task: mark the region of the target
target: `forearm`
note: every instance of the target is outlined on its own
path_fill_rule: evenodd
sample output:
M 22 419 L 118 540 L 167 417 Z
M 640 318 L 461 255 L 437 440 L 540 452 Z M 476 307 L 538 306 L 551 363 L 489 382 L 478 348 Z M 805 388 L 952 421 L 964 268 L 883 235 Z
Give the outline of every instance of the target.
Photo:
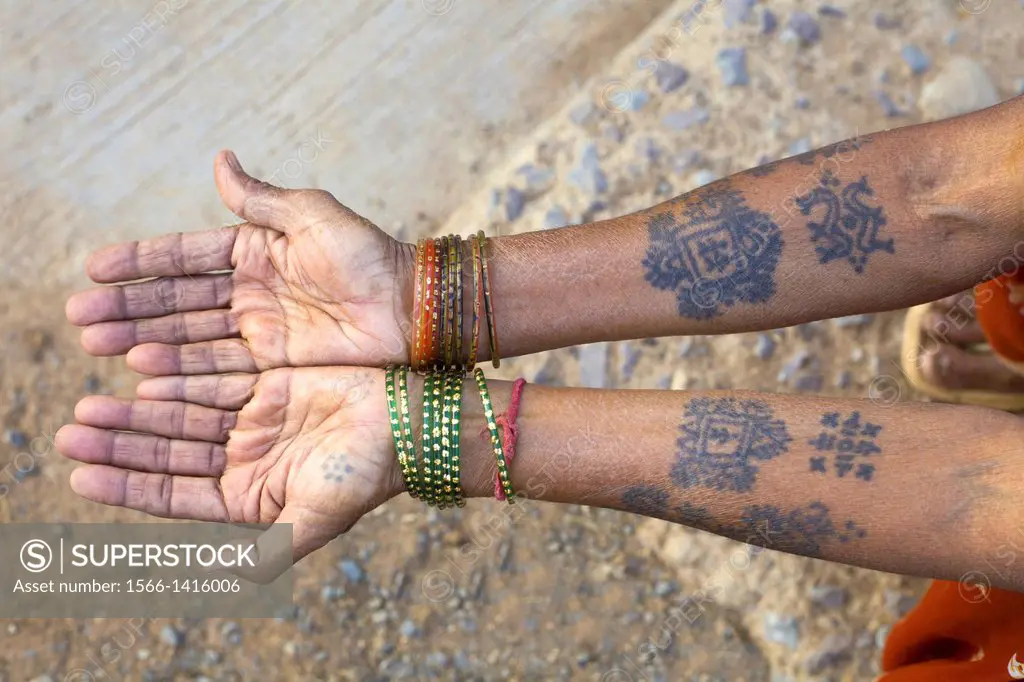
M 1008 413 L 919 403 L 880 407 L 867 402 L 738 392 L 599 391 L 528 386 L 523 394 L 517 457 L 510 467 L 515 490 L 525 498 L 615 508 L 680 523 L 769 548 L 897 573 L 956 579 L 970 571 L 1003 564 L 997 551 L 1011 535 L 1005 521 L 1019 516 L 1024 467 L 1018 466 L 1019 420 Z M 468 390 L 463 403 L 462 482 L 468 496 L 492 496 L 494 488 L 494 457 L 484 436 L 480 404 L 475 389 Z M 510 392 L 509 382 L 490 382 L 497 413 L 504 412 Z
M 854 313 L 902 308 L 969 288 L 1001 266 L 1013 270 L 1024 256 L 1020 225 L 1024 213 L 1024 98 L 959 119 L 873 134 L 729 177 L 644 211 L 608 221 L 491 239 L 495 314 L 503 353 L 510 356 L 594 341 L 690 334 L 727 333 L 783 326 Z

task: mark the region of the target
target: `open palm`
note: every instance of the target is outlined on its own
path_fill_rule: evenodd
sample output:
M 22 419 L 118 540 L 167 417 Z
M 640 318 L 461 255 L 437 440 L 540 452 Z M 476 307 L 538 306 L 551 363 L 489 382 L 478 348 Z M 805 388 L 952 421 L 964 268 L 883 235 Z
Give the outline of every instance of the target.
M 75 492 L 93 501 L 135 509 L 160 517 L 236 523 L 292 523 L 294 561 L 347 531 L 361 516 L 403 490 L 395 458 L 385 401 L 383 371 L 354 368 L 309 369 L 275 369 L 258 375 L 160 377 L 143 381 L 138 388 L 139 400 L 130 401 L 104 396 L 85 397 L 75 408 L 77 424 L 63 427 L 56 436 L 56 446 L 65 456 L 88 464 L 75 470 L 70 481 Z
M 250 372 L 276 367 L 342 364 L 376 366 L 408 361 L 413 261 L 413 246 L 400 243 L 320 190 L 282 190 L 247 176 L 231 152 L 221 152 L 215 163 L 215 178 L 223 202 L 247 223 L 208 231 L 175 234 L 144 241 L 119 244 L 100 249 L 90 256 L 86 270 L 94 281 L 118 285 L 97 288 L 74 295 L 65 308 L 70 322 L 84 327 L 81 344 L 93 355 L 127 354 L 129 367 L 148 375 Z

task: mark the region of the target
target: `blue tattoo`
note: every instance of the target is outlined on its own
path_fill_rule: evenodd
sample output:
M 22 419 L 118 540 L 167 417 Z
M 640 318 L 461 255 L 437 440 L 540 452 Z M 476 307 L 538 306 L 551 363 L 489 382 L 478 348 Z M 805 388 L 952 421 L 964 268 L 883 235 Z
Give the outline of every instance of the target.
M 631 487 L 624 492 L 621 499 L 623 507 L 630 512 L 654 518 L 666 518 L 669 496 L 666 490 L 651 485 L 639 485 Z
M 726 182 L 698 193 L 695 199 L 683 203 L 682 217 L 677 219 L 670 211 L 652 216 L 648 225 L 650 244 L 643 262 L 646 280 L 655 288 L 675 293 L 679 315 L 695 319 L 710 319 L 722 314 L 723 310 L 739 303 L 755 304 L 767 302 L 776 292 L 775 273 L 784 244 L 781 231 L 768 214 L 748 208 L 741 193 L 731 190 Z
M 671 471 L 671 480 L 681 488 L 702 487 L 742 492 L 752 490 L 758 470 L 757 462 L 770 460 L 787 451 L 791 439 L 782 420 L 776 420 L 767 403 L 751 400 L 695 398 L 686 405 L 684 422 L 680 428 L 683 434 L 677 441 L 678 448 L 677 459 Z
M 773 505 L 752 505 L 745 508 L 740 520 L 740 528 L 745 529 L 762 529 L 769 548 L 811 557 L 821 557 L 824 549 L 833 542 L 844 543 L 865 537 L 866 531 L 849 519 L 837 527 L 831 517 L 828 507 L 818 501 L 785 513 Z
M 832 462 L 837 477 L 844 477 L 852 471 L 855 478 L 865 481 L 872 481 L 876 470 L 876 464 L 862 460 L 882 453 L 882 449 L 875 441 L 883 427 L 876 424 L 861 422 L 861 416 L 857 410 L 844 419 L 839 412 L 828 412 L 823 415 L 820 422 L 823 429 L 817 437 L 809 441 L 810 445 L 820 452 L 833 453 Z M 810 457 L 810 471 L 827 475 L 829 459 L 828 455 Z
M 882 208 L 869 205 L 865 199 L 875 196 L 865 176 L 839 190 L 842 181 L 830 171 L 825 171 L 820 178 L 819 185 L 806 195 L 794 200 L 804 216 L 810 216 L 817 207 L 825 207 L 820 219 L 807 222 L 812 241 L 822 264 L 837 260 L 847 260 L 858 274 L 863 273 L 870 254 L 879 251 L 894 253 L 894 239 L 879 240 L 879 231 L 888 224 Z

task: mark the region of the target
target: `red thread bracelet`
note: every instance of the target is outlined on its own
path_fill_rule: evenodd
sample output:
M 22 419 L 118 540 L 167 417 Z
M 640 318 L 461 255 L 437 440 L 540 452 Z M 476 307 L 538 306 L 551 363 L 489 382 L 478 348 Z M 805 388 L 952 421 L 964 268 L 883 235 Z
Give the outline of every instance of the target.
M 502 429 L 502 444 L 505 456 L 506 466 L 510 468 L 516 454 L 516 448 L 519 435 L 519 428 L 517 422 L 518 414 L 523 392 L 527 381 L 522 378 L 517 378 L 513 383 L 510 401 L 506 412 L 497 418 L 497 423 Z M 505 501 L 506 497 L 501 483 L 500 476 L 496 474 L 495 481 L 495 496 L 498 501 Z

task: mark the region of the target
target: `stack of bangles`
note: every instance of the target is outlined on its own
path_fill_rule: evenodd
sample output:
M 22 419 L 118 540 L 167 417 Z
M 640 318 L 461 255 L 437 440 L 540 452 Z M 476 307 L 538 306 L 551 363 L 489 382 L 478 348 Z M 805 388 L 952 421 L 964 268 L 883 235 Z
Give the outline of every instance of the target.
M 417 244 L 411 363 L 409 367 L 388 366 L 386 376 L 386 391 L 391 427 L 399 464 L 408 494 L 440 509 L 464 505 L 460 476 L 460 421 L 463 384 L 468 370 L 472 370 L 480 395 L 497 466 L 496 497 L 512 503 L 514 499 L 505 453 L 483 371 L 476 366 L 482 319 L 486 326 L 491 359 L 496 369 L 500 363 L 488 269 L 487 239 L 482 231 L 464 241 L 458 235 L 422 240 Z M 408 375 L 411 370 L 424 375 L 423 394 L 422 441 L 418 456 L 410 411 Z M 464 324 L 467 318 L 463 283 L 464 259 L 472 268 L 473 294 L 468 355 L 464 351 Z M 515 430 L 506 425 L 506 435 Z

